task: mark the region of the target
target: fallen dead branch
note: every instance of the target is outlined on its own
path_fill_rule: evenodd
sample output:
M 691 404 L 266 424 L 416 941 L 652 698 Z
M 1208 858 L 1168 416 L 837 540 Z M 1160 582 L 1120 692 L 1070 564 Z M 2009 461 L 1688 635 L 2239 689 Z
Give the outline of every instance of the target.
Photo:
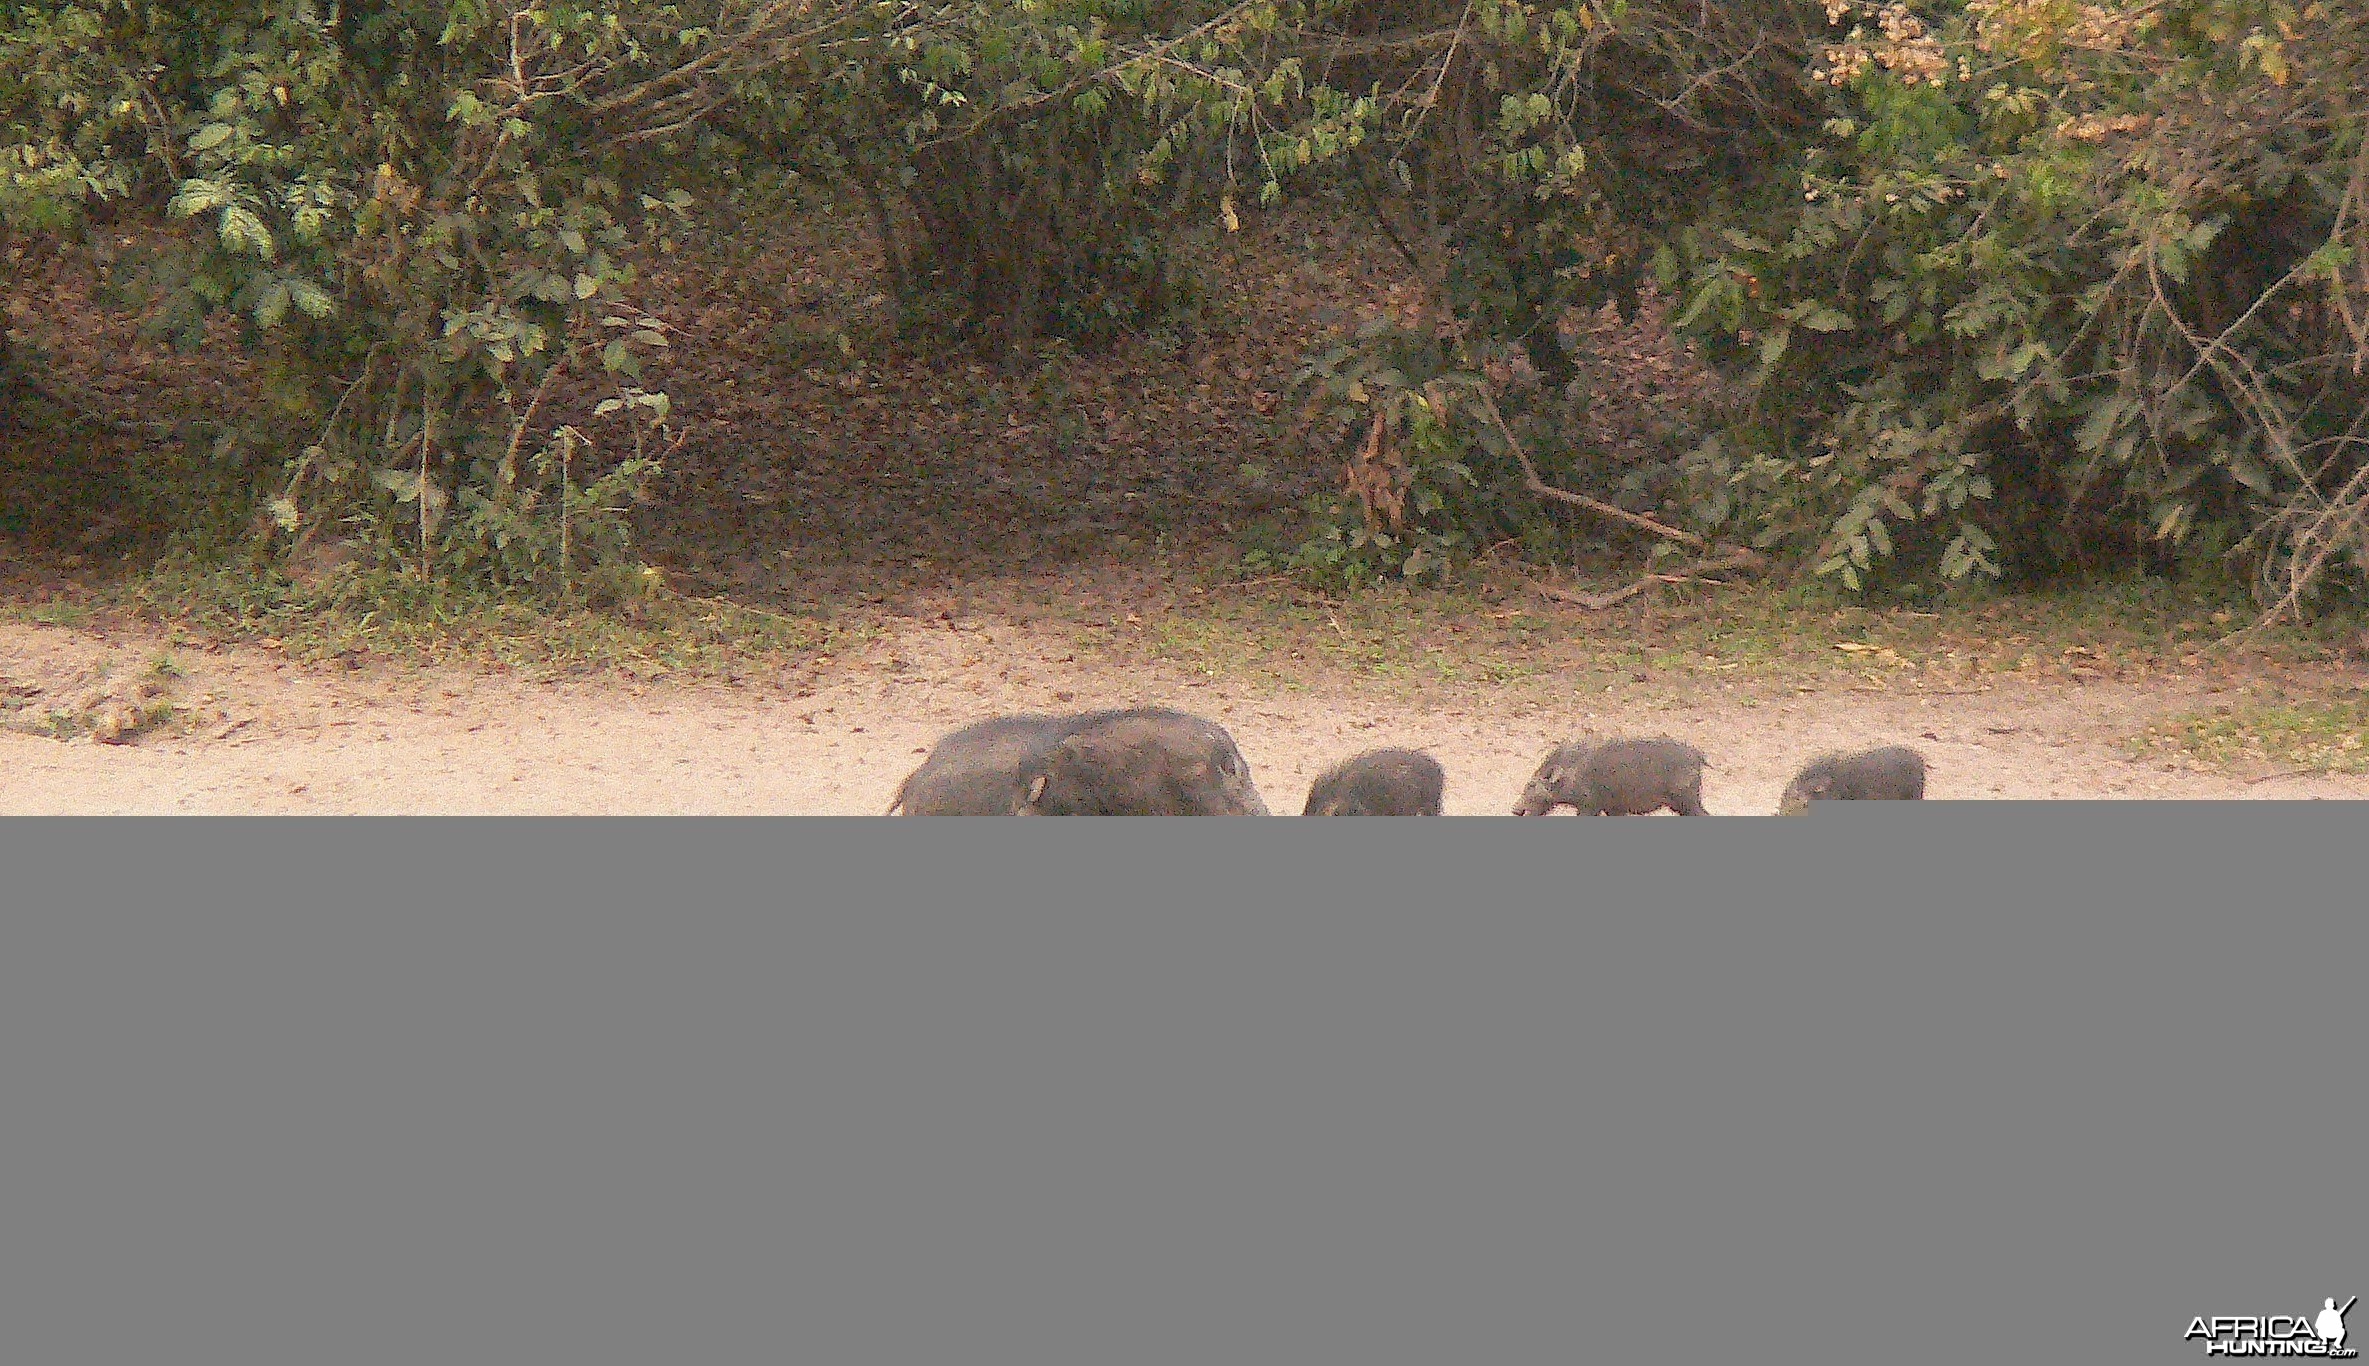
M 1592 610 L 1604 610 L 1640 593 L 1653 582 L 1654 578 L 1650 577 L 1622 588 L 1602 593 L 1579 593 L 1532 581 L 1528 585 L 1532 591 L 1551 600 L 1580 606 Z
M 1649 572 L 1627 586 L 1600 593 L 1580 593 L 1532 581 L 1528 585 L 1532 591 L 1556 601 L 1570 603 L 1591 610 L 1602 610 L 1621 603 L 1655 585 L 1695 582 L 1723 585 L 1726 581 L 1705 576 L 1731 570 L 1757 568 L 1762 558 L 1749 550 L 1736 549 L 1697 562 L 1678 572 Z
M 1539 496 L 1585 508 L 1600 515 L 1633 525 L 1659 536 L 1699 549 L 1709 549 L 1709 543 L 1703 537 L 1593 497 L 1561 488 L 1545 481 L 1488 394 L 1484 392 L 1478 395 L 1481 406 L 1522 469 L 1527 490 Z M 1760 558 L 1748 551 L 1738 551 L 1756 561 Z

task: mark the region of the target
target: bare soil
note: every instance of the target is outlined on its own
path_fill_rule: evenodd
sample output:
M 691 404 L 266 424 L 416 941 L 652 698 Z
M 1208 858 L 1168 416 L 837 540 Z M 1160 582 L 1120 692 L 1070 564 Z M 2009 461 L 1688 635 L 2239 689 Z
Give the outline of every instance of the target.
M 913 619 L 893 626 L 860 651 L 778 679 L 720 683 L 537 682 L 452 668 L 301 668 L 261 648 L 215 645 L 167 651 L 161 634 L 0 622 L 0 690 L 20 700 L 66 695 L 102 676 L 137 677 L 141 661 L 171 654 L 176 720 L 111 742 L 0 732 L 0 814 L 877 814 L 936 735 L 993 712 L 1166 702 L 1220 719 L 1238 737 L 1271 808 L 1296 814 L 1312 778 L 1330 762 L 1373 745 L 1426 747 L 1446 767 L 1449 815 L 1504 814 L 1541 754 L 1581 729 L 1679 736 L 1711 755 L 1705 802 L 1714 815 L 1768 813 L 1797 765 L 1822 748 L 1905 741 L 1931 758 L 1931 799 L 2272 799 L 2369 797 L 2369 776 L 2233 776 L 2129 757 L 2122 739 L 2159 716 L 2209 704 L 2206 679 L 2066 682 L 2007 677 L 1975 693 L 1882 695 L 1788 682 L 1708 682 L 1556 698 L 1537 689 L 1368 690 L 1338 679 L 1298 688 L 1219 680 L 1158 664 L 1098 662 L 1057 625 L 979 619 L 960 624 Z

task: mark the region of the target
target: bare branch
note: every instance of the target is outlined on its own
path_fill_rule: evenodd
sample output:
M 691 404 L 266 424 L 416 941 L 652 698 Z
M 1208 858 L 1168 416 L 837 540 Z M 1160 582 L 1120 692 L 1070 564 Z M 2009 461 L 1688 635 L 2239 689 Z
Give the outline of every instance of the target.
M 1586 508 L 1601 515 L 1633 525 L 1659 536 L 1700 549 L 1706 549 L 1709 543 L 1702 537 L 1593 497 L 1560 488 L 1544 480 L 1488 394 L 1481 392 L 1479 398 L 1484 411 L 1499 432 L 1522 469 L 1526 489 L 1540 496 Z

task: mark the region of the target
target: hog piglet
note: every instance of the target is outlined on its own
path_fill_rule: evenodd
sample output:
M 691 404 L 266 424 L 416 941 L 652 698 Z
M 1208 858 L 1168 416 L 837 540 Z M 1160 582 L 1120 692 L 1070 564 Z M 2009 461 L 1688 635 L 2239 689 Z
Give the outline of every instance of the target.
M 1777 814 L 1804 814 L 1812 801 L 1845 800 L 1921 800 L 1924 794 L 1927 766 L 1924 756 L 1913 748 L 1894 745 L 1853 753 L 1832 753 L 1813 760 L 1802 769 L 1783 792 Z
M 1312 785 L 1302 814 L 1306 816 L 1441 816 L 1443 808 L 1444 772 L 1436 760 L 1421 751 L 1395 747 L 1371 750 L 1340 762 L 1319 776 Z
M 1516 816 L 1546 816 L 1562 806 L 1573 807 L 1580 815 L 1643 815 L 1666 808 L 1686 817 L 1706 815 L 1700 799 L 1705 756 L 1691 745 L 1667 738 L 1625 738 L 1598 742 L 1580 739 L 1557 748 L 1538 767 L 1513 811 Z

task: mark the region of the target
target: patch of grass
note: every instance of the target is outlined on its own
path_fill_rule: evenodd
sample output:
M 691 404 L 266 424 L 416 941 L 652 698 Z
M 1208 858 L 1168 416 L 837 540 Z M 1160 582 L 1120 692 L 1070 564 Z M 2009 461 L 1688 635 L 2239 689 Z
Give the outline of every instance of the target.
M 2036 681 L 2140 680 L 2245 656 L 2268 664 L 2300 664 L 2337 657 L 2337 642 L 2358 636 L 2358 623 L 2328 621 L 2229 640 L 2249 619 L 2222 599 L 2152 580 L 2026 594 L 1970 593 L 1930 609 L 1851 601 L 1821 585 L 1713 589 L 1691 584 L 1601 613 L 1550 601 L 1509 575 L 1450 588 L 1413 589 L 1393 584 L 1336 597 L 1290 583 L 1170 583 L 1137 594 L 1135 623 L 1088 621 L 1079 644 L 1120 661 L 1166 660 L 1218 677 L 1304 676 L 1325 673 L 1405 685 L 1565 686 L 1572 677 L 1601 675 L 1615 686 L 1679 687 L 1837 683 L 1905 690 L 1977 687 L 2004 676 Z M 1095 606 L 1079 601 L 1071 619 Z
M 1821 585 L 1715 587 L 1679 584 L 1601 612 L 1549 600 L 1512 572 L 1420 589 L 1394 584 L 1338 595 L 1286 581 L 1251 579 L 1182 554 L 1151 562 L 1089 561 L 1053 574 L 964 582 L 964 595 L 991 614 L 1000 600 L 1025 618 L 1060 627 L 1079 653 L 1119 666 L 1160 662 L 1204 677 L 1279 687 L 1348 683 L 1418 696 L 1445 688 L 1522 693 L 1644 689 L 1674 697 L 1795 685 L 1934 691 L 1985 687 L 1997 682 L 2135 681 L 2246 664 L 2284 665 L 2341 659 L 2363 639 L 2359 620 L 2330 619 L 2229 640 L 2249 618 L 2222 598 L 2154 580 L 2023 594 L 1976 591 L 1922 607 L 1854 601 Z M 553 606 L 454 583 L 351 568 L 300 585 L 269 567 L 182 560 L 75 599 L 14 609 L 17 615 L 69 625 L 90 620 L 92 603 L 169 623 L 184 637 L 259 641 L 300 661 L 365 658 L 502 666 L 535 675 L 611 671 L 639 677 L 727 677 L 852 647 L 877 633 L 863 622 L 882 597 L 854 590 L 781 611 L 659 591 L 609 608 Z
M 54 599 L 49 601 L 31 604 L 10 604 L 5 609 L 8 616 L 37 625 L 74 629 L 86 626 L 91 618 L 91 610 L 87 603 Z
M 88 732 L 91 726 L 89 714 L 62 709 L 48 709 L 16 723 L 14 728 L 38 737 L 63 741 L 70 740 Z
M 2127 749 L 2133 758 L 2158 758 L 2177 754 L 2224 771 L 2264 767 L 2296 773 L 2369 773 L 2369 692 L 2347 696 L 2243 702 L 2158 722 L 2127 741 Z
M 613 610 L 566 606 L 392 572 L 343 574 L 315 591 L 299 587 L 268 568 L 165 565 L 119 590 L 117 605 L 213 638 L 256 642 L 303 663 L 376 656 L 400 662 L 494 665 L 535 676 L 614 671 L 636 677 L 726 677 L 846 647 L 863 634 L 844 625 L 711 599 L 655 594 Z

